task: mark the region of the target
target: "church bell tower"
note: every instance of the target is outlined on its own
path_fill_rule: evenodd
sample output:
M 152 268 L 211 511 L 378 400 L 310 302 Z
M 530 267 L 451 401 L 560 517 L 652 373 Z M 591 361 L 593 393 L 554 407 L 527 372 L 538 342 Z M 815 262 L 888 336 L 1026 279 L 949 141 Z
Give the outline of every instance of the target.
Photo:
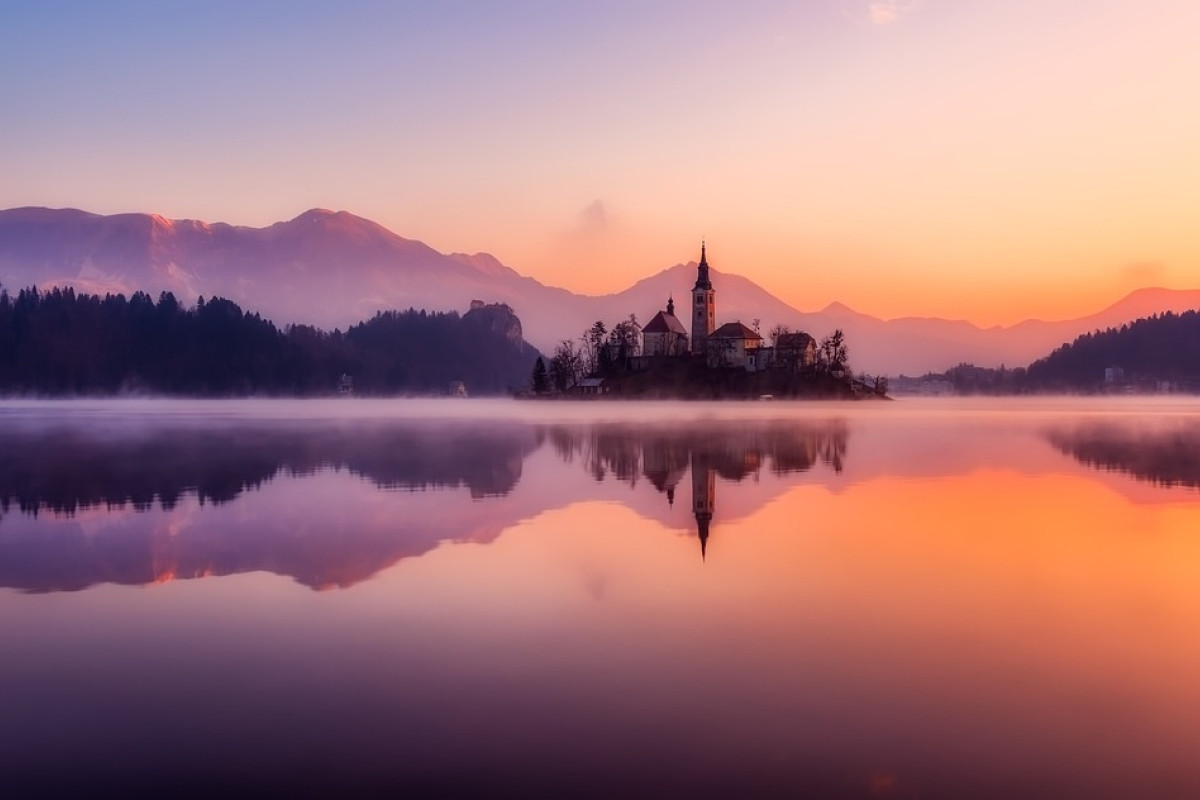
M 702 250 L 698 270 L 697 279 L 692 291 L 691 350 L 693 354 L 705 354 L 708 336 L 715 330 L 715 294 L 709 276 L 709 266 L 706 259 L 706 246 L 702 241 Z

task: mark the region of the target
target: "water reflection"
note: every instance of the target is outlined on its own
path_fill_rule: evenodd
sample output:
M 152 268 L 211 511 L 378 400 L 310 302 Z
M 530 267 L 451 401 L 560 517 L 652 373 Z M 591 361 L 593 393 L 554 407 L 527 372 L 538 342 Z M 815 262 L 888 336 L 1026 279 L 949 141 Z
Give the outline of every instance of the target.
M 677 489 L 690 472 L 695 535 L 705 558 L 717 497 L 717 478 L 730 483 L 803 472 L 822 462 L 836 474 L 842 472 L 848 434 L 845 421 L 713 423 L 697 426 L 561 425 L 453 423 L 431 426 L 406 422 L 227 423 L 189 427 L 146 425 L 112 433 L 72 427 L 3 430 L 0 445 L 13 457 L 0 464 L 0 523 L 0 585 L 35 592 L 83 589 L 101 583 L 141 585 L 169 580 L 262 571 L 285 575 L 315 589 L 352 586 L 404 558 L 425 553 L 444 541 L 485 541 L 521 518 L 561 503 L 588 500 L 593 488 L 552 474 L 532 488 L 532 505 L 504 501 L 521 481 L 524 463 L 548 441 L 559 460 L 577 468 L 593 482 L 611 479 L 637 490 L 642 479 L 673 507 Z M 364 479 L 377 489 L 404 489 L 405 496 L 384 495 L 348 478 Z
M 352 586 L 403 558 L 423 554 L 444 541 L 494 537 L 500 528 L 471 508 L 472 501 L 505 495 L 519 482 L 524 461 L 541 443 L 537 429 L 326 422 L 305 423 L 235 422 L 208 424 L 151 423 L 98 429 L 71 425 L 6 427 L 0 435 L 0 535 L 0 585 L 36 592 L 84 589 L 102 583 L 142 585 L 176 579 L 266 571 L 288 576 L 315 589 Z M 385 504 L 392 491 L 421 492 L 428 489 L 465 490 L 466 506 L 456 499 L 441 511 L 417 503 Z
M 184 493 L 194 493 L 201 502 L 224 503 L 282 474 L 305 475 L 324 469 L 344 469 L 367 478 L 383 488 L 467 487 L 474 498 L 506 494 L 518 483 L 524 458 L 540 444 L 535 428 L 399 425 L 321 422 L 274 424 L 262 421 L 178 427 L 159 421 L 115 431 L 58 425 L 45 428 L 0 428 L 0 449 L 6 456 L 0 463 L 0 514 L 14 508 L 34 515 L 44 509 L 67 514 L 95 506 L 149 508 L 157 501 L 165 509 L 173 508 Z
M 78 425 L 0 429 L 37 470 L 0 469 L 11 511 L 0 521 L 0 583 L 26 591 L 0 591 L 0 774 L 12 796 L 238 796 L 249 793 L 328 796 L 1110 798 L 1200 796 L 1195 743 L 1200 735 L 1200 647 L 1194 634 L 1200 623 L 1200 497 L 1177 464 L 1149 483 L 1128 466 L 1130 445 L 1189 440 L 1187 421 L 999 414 L 904 414 L 876 408 L 827 420 L 803 407 L 766 419 L 641 423 L 442 422 L 432 427 L 397 420 L 219 421 L 106 426 L 101 437 Z M 121 586 L 209 574 L 231 576 L 135 590 Z M 56 447 L 68 463 L 61 482 L 53 466 Z
M 1060 451 L 1091 467 L 1125 473 L 1138 479 L 1165 486 L 1181 486 L 1200 488 L 1200 423 L 1193 421 L 1155 422 L 1121 422 L 1107 420 L 1050 428 L 1045 437 Z
M 817 421 L 801 421 L 713 422 L 669 425 L 639 426 L 612 424 L 579 427 L 555 426 L 548 428 L 546 435 L 564 462 L 582 461 L 589 472 L 599 481 L 610 475 L 634 485 L 639 475 L 646 477 L 662 492 L 671 494 L 689 464 L 701 459 L 705 469 L 712 469 L 725 480 L 738 482 L 758 473 L 769 461 L 771 472 L 779 475 L 807 471 L 820 461 L 841 473 L 848 439 L 848 424 L 843 418 Z
M 696 537 L 701 561 L 722 522 L 750 515 L 798 481 L 845 485 L 890 474 L 955 473 L 986 463 L 1040 470 L 1045 459 L 1027 442 L 1009 453 L 999 443 L 1024 440 L 1005 431 L 937 423 L 875 425 L 843 419 L 709 420 L 672 423 L 539 424 L 528 422 L 361 420 L 181 420 L 167 418 L 100 428 L 65 423 L 0 428 L 0 545 L 0 585 L 35 592 L 77 590 L 103 583 L 142 585 L 173 579 L 269 571 L 318 589 L 356 585 L 404 558 L 425 554 L 444 541 L 488 541 L 523 518 L 595 496 L 597 484 L 624 485 L 630 491 L 613 497 L 651 518 Z M 1200 487 L 1200 423 L 1133 423 L 1129 420 L 1101 419 L 1043 427 L 1044 440 L 1087 467 L 1118 471 L 1166 486 Z M 543 466 L 519 501 L 509 497 L 521 485 L 530 459 L 543 452 L 568 470 Z M 855 426 L 865 443 L 853 457 L 847 447 Z M 683 492 L 686 524 L 674 509 Z
M 545 434 L 565 463 L 579 462 L 599 482 L 611 476 L 634 487 L 642 476 L 673 505 L 678 484 L 690 473 L 692 511 L 703 560 L 706 554 L 717 497 L 716 479 L 737 483 L 760 476 L 764 468 L 776 476 L 807 472 L 820 462 L 828 466 L 835 474 L 842 473 L 849 434 L 845 419 L 815 421 L 710 422 L 706 424 L 663 426 L 598 425 L 580 428 L 552 427 Z

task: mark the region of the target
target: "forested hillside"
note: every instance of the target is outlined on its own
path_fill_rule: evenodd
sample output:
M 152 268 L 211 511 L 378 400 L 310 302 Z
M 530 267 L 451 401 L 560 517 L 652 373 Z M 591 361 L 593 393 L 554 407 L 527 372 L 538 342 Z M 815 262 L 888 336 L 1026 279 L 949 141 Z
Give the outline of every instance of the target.
M 507 306 L 475 304 L 468 313 L 384 312 L 341 333 L 294 325 L 285 330 L 225 299 L 199 300 L 194 307 L 183 306 L 169 291 L 155 300 L 145 293 L 99 297 L 61 288 L 43 293 L 27 288 L 13 297 L 0 290 L 0 394 L 72 395 L 135 392 L 213 396 L 257 394 L 314 395 L 334 393 L 343 374 L 351 376 L 356 394 L 445 394 L 452 381 L 462 381 L 472 394 L 496 394 L 525 385 L 538 352 L 522 340 L 520 322 Z
M 1061 389 L 1089 391 L 1105 384 L 1107 370 L 1112 368 L 1111 381 L 1139 388 L 1152 388 L 1152 384 L 1167 381 L 1186 389 L 1200 388 L 1200 311 L 1188 311 L 1178 314 L 1169 312 L 1138 320 L 1117 328 L 1085 334 L 1058 348 L 1049 355 L 1032 363 L 1028 369 L 1028 383 L 1042 391 Z

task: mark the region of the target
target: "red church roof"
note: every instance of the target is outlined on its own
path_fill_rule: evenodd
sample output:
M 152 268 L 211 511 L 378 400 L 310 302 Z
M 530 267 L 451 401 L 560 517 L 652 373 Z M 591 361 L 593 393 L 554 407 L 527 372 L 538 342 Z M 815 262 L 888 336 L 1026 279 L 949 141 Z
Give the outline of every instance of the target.
M 687 331 L 677 317 L 664 311 L 660 311 L 643 327 L 643 333 L 673 333 L 687 335 Z
M 747 326 L 739 322 L 730 322 L 719 327 L 710 334 L 708 338 L 718 338 L 752 340 L 762 340 L 762 337 Z

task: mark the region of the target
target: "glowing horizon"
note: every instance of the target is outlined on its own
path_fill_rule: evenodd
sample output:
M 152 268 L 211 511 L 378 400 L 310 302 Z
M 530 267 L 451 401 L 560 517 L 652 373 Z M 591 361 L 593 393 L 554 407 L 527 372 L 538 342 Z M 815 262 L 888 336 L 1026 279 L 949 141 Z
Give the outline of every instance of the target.
M 103 214 L 136 211 L 258 227 L 317 207 L 344 209 L 444 252 L 489 252 L 522 274 L 584 294 L 612 293 L 676 263 L 694 260 L 705 238 L 715 270 L 747 276 L 801 311 L 816 310 L 836 301 L 876 317 L 939 316 L 989 325 L 1083 316 L 1141 287 L 1200 288 L 1200 243 L 1192 233 L 1195 186 L 1200 184 L 1200 108 L 1190 101 L 1200 54 L 1189 42 L 1200 8 L 1175 0 L 1148 7 L 1130 2 L 970 3 L 831 0 L 825 3 L 691 4 L 356 4 L 347 9 L 266 3 L 149 10 L 140 4 L 47 4 L 0 11 L 0 65 L 20 77 L 0 89 L 9 122 L 0 133 L 0 206 L 74 207 Z

